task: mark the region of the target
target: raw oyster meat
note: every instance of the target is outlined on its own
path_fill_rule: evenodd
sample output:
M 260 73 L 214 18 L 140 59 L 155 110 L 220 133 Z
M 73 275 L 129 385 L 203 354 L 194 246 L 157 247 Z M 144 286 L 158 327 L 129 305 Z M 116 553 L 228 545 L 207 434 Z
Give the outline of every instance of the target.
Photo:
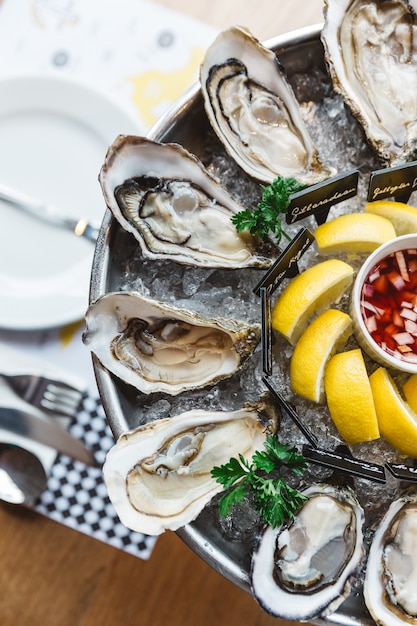
M 110 147 L 99 175 L 99 179 L 107 206 L 123 228 L 134 235 L 139 243 L 144 257 L 154 259 L 168 259 L 180 263 L 203 267 L 223 268 L 268 267 L 272 262 L 270 256 L 271 246 L 248 232 L 238 233 L 230 218 L 243 209 L 205 169 L 199 160 L 180 145 L 158 143 L 142 137 L 120 135 Z
M 268 432 L 274 432 L 276 427 L 276 417 L 262 401 L 232 412 L 193 410 L 175 416 L 154 421 L 122 435 L 107 455 L 103 470 L 109 496 L 123 524 L 136 531 L 151 535 L 157 535 L 167 530 L 176 530 L 195 519 L 209 501 L 224 488 L 211 475 L 212 467 L 221 465 L 240 454 L 249 461 L 255 451 L 262 448 Z
M 322 34 L 326 61 L 336 91 L 340 93 L 363 128 L 368 140 L 385 165 L 395 165 L 415 158 L 417 145 L 417 44 L 416 15 L 409 3 L 403 0 L 325 0 L 325 22 Z
M 316 183 L 332 175 L 332 170 L 323 166 L 301 115 L 299 105 L 274 52 L 266 48 L 243 27 L 233 27 L 219 34 L 207 51 L 200 70 L 200 79 L 206 112 L 214 130 L 227 151 L 240 167 L 253 178 L 269 184 L 278 176 L 293 177 L 306 184 Z
M 375 533 L 368 556 L 366 575 L 364 586 L 364 597 L 368 609 L 377 624 L 385 626 L 401 626 L 405 624 L 417 624 L 417 493 L 409 493 L 392 502 L 381 523 Z
M 324 617 L 337 609 L 350 592 L 352 580 L 357 573 L 364 553 L 362 529 L 364 521 L 364 513 L 351 488 L 327 484 L 315 484 L 303 492 L 309 498 L 289 524 L 275 529 L 268 527 L 261 538 L 258 548 L 254 552 L 252 561 L 251 582 L 254 596 L 263 608 L 272 615 L 290 620 L 309 620 L 319 616 Z
M 86 328 L 83 335 L 83 342 L 107 369 L 121 379 L 145 393 L 161 392 L 174 395 L 186 390 L 200 388 L 233 375 L 250 356 L 260 340 L 260 325 L 224 318 L 204 319 L 199 314 L 149 299 L 136 292 L 111 292 L 104 295 L 90 305 L 86 313 Z

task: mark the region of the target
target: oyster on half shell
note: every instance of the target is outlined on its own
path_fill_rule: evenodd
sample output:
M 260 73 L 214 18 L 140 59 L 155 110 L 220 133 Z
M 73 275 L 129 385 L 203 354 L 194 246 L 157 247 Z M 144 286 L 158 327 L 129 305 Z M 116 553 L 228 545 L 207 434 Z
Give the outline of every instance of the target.
M 369 551 L 364 588 L 364 596 L 367 607 L 376 623 L 383 626 L 402 626 L 406 624 L 417 625 L 417 494 L 411 492 L 393 501 L 376 531 Z
M 252 558 L 251 581 L 254 596 L 262 607 L 272 615 L 290 620 L 305 621 L 318 617 L 324 617 L 337 609 L 350 592 L 352 580 L 357 573 L 364 553 L 362 528 L 364 521 L 364 511 L 350 488 L 328 484 L 315 484 L 302 492 L 309 497 L 291 522 L 276 529 L 270 527 L 266 529 Z
M 224 488 L 211 476 L 212 467 L 221 465 L 240 454 L 249 461 L 255 451 L 262 448 L 268 432 L 275 432 L 276 418 L 262 401 L 233 412 L 194 410 L 169 418 L 153 421 L 121 436 L 108 454 L 103 469 L 109 496 L 123 524 L 135 531 L 157 536 L 166 530 L 176 530 L 195 519 L 209 501 Z
M 200 79 L 205 107 L 210 123 L 226 150 L 242 169 L 254 179 L 269 184 L 278 176 L 293 177 L 307 185 L 319 182 L 333 174 L 332 170 L 323 166 L 301 115 L 299 104 L 274 52 L 263 46 L 246 28 L 233 27 L 218 35 L 206 52 L 200 71 Z
M 233 375 L 250 356 L 260 340 L 260 325 L 237 320 L 222 318 L 206 319 L 193 312 L 149 299 L 136 292 L 111 292 L 104 295 L 90 305 L 85 315 L 86 327 L 83 337 L 84 343 L 97 357 L 104 367 L 121 379 L 145 393 L 161 391 L 173 396 L 185 390 L 200 388 Z
M 120 135 L 110 147 L 99 175 L 99 179 L 106 203 L 115 218 L 126 231 L 132 233 L 139 243 L 144 257 L 152 259 L 168 259 L 179 263 L 202 267 L 222 268 L 267 267 L 272 264 L 271 253 L 272 244 L 252 235 L 247 231 L 238 233 L 230 218 L 243 209 L 208 172 L 197 158 L 180 145 L 158 143 L 142 137 Z
M 396 165 L 414 158 L 417 147 L 417 28 L 415 12 L 409 3 L 404 0 L 325 0 L 325 20 L 322 37 L 327 65 L 336 91 L 340 93 L 363 128 L 368 141 L 386 165 Z

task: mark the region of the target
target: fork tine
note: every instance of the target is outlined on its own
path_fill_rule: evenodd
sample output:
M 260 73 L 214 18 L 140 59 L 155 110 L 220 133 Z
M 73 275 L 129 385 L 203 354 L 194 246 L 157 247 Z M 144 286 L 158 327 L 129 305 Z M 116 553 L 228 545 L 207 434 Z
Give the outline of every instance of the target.
M 77 390 L 66 387 L 53 383 L 49 383 L 46 388 L 45 395 L 48 394 L 52 397 L 58 397 L 63 399 L 61 400 L 67 400 L 71 403 L 79 403 L 82 398 L 82 392 Z
M 2 373 L 1 375 L 10 385 L 20 397 L 30 404 L 55 414 L 62 414 L 72 417 L 79 411 L 84 394 L 84 390 L 76 388 L 66 383 L 37 374 L 28 374 L 6 375 Z
M 55 412 L 64 413 L 67 415 L 74 415 L 80 407 L 83 396 L 81 392 L 71 389 L 59 386 L 53 383 L 47 385 L 41 401 L 41 406 Z
M 40 404 L 40 408 L 50 411 L 52 413 L 63 415 L 70 417 L 74 416 L 76 412 L 76 408 L 72 406 L 67 406 L 62 404 L 58 404 L 55 402 L 51 402 L 47 400 L 43 399 Z

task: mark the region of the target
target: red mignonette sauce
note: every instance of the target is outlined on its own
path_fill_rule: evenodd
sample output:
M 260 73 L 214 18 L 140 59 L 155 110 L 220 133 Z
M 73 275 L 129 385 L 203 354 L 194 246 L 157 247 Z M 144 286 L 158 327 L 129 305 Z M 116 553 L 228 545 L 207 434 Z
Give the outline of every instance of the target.
M 372 268 L 364 282 L 362 290 L 360 303 L 362 316 L 367 330 L 377 344 L 389 354 L 399 359 L 412 363 L 417 363 L 417 249 L 406 249 L 391 253 L 381 260 Z

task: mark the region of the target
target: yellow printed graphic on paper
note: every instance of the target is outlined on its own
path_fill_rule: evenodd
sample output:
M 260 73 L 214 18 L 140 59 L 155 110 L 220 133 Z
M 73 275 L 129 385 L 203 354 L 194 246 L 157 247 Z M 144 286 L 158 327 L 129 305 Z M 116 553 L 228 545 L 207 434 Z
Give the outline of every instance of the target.
M 127 79 L 133 86 L 133 91 L 132 98 L 143 120 L 146 125 L 152 125 L 160 116 L 163 111 L 193 84 L 197 77 L 197 71 L 203 59 L 204 54 L 203 50 L 193 49 L 191 55 L 188 65 L 177 71 L 169 72 L 164 72 L 157 70 L 150 70 L 139 75 L 130 77 Z
M 63 29 L 68 27 L 72 28 L 79 25 L 80 16 L 74 10 L 72 0 L 35 0 L 32 4 L 31 9 L 31 13 L 34 24 L 41 29 L 48 30 Z

